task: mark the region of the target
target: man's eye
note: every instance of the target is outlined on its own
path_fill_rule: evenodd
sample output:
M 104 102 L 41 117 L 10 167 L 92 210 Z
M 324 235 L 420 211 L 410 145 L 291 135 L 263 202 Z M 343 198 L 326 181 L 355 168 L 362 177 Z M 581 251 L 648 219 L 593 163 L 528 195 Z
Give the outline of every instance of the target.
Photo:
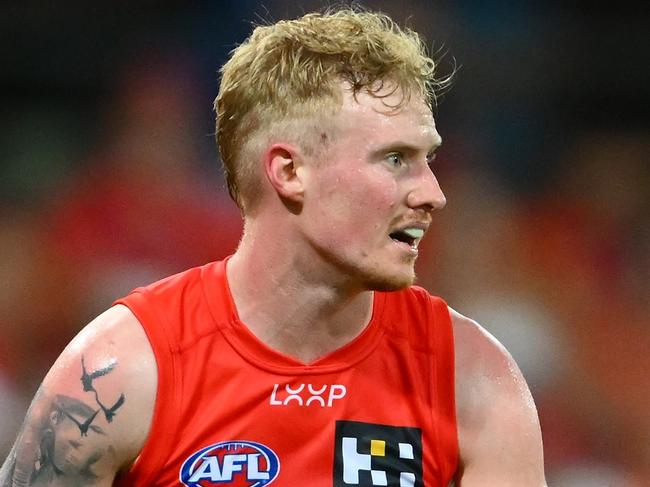
M 429 166 L 433 164 L 436 158 L 437 153 L 434 153 L 427 156 L 427 163 Z
M 398 153 L 392 153 L 387 156 L 388 161 L 391 165 L 395 167 L 400 167 L 403 163 L 403 159 L 402 154 Z

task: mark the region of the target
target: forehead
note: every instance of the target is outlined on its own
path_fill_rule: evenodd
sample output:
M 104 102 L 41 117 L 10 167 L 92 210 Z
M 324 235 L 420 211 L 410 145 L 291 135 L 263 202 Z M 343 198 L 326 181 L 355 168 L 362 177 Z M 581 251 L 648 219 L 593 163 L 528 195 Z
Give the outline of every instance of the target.
M 376 139 L 396 138 L 417 145 L 436 146 L 440 144 L 440 139 L 430 107 L 419 96 L 413 96 L 405 100 L 401 90 L 387 87 L 373 95 L 365 91 L 354 94 L 348 89 L 343 89 L 343 101 L 339 115 L 339 128 L 345 130 L 348 134 L 353 133 L 369 142 Z

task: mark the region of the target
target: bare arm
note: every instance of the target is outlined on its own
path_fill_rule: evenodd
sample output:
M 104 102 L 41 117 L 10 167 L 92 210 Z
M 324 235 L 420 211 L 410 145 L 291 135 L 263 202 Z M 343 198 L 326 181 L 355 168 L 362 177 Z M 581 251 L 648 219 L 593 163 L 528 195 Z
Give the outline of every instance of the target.
M 458 487 L 539 487 L 546 486 L 543 467 L 543 455 L 541 433 L 536 408 L 526 382 L 515 362 L 502 345 L 477 324 L 452 310 L 456 347 L 456 388 L 457 414 L 460 454 L 460 467 L 456 482 Z
M 129 310 L 122 306 L 117 306 L 105 312 L 91 323 L 69 344 L 46 376 L 30 407 L 14 447 L 0 470 L 0 487 L 48 486 L 111 486 L 116 475 L 130 466 L 143 446 L 150 426 L 156 392 L 157 378 L 155 360 L 144 331 Z

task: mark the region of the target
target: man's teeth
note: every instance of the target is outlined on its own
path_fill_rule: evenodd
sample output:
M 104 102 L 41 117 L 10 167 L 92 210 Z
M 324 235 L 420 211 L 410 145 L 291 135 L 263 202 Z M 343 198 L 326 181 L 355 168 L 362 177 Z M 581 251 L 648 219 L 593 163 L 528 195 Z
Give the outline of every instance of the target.
M 424 230 L 419 228 L 407 228 L 402 231 L 411 238 L 415 239 L 419 239 L 423 237 L 424 233 Z

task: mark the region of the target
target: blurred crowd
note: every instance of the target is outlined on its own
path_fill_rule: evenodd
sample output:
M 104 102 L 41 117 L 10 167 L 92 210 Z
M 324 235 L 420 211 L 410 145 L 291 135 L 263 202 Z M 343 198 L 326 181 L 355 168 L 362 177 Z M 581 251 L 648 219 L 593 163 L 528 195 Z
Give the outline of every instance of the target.
M 441 99 L 435 115 L 444 143 L 435 167 L 448 200 L 447 208 L 437 214 L 418 263 L 419 284 L 446 299 L 452 307 L 484 324 L 511 351 L 529 382 L 540 413 L 550 487 L 638 487 L 650 485 L 650 133 L 640 106 L 650 106 L 647 62 L 632 79 L 626 71 L 636 58 L 625 49 L 641 49 L 634 42 L 646 23 L 630 11 L 614 15 L 565 9 L 551 2 L 543 12 L 534 1 L 514 11 L 497 2 L 383 1 L 365 3 L 411 22 L 443 56 L 442 70 L 460 66 L 454 88 Z M 38 23 L 24 55 L 41 54 L 40 61 L 12 65 L 0 78 L 9 113 L 0 120 L 0 415 L 0 460 L 7 454 L 30 400 L 51 363 L 81 327 L 131 288 L 232 253 L 242 232 L 239 212 L 227 196 L 214 143 L 211 103 L 217 88 L 217 71 L 228 51 L 250 31 L 245 20 L 276 19 L 310 10 L 324 2 L 271 0 L 261 5 L 252 1 L 199 2 L 193 10 L 182 2 L 164 2 L 152 17 L 146 8 L 116 14 L 108 5 L 89 25 L 75 25 L 65 37 L 64 50 L 48 65 L 55 47 L 44 45 L 56 22 L 30 11 L 10 12 L 0 24 L 10 35 Z M 627 38 L 630 44 L 614 45 L 600 35 L 605 19 L 613 37 Z M 113 43 L 109 27 L 129 18 Z M 87 61 L 88 42 L 98 59 Z M 3 54 L 17 62 L 4 43 Z M 54 18 L 65 23 L 65 12 Z

